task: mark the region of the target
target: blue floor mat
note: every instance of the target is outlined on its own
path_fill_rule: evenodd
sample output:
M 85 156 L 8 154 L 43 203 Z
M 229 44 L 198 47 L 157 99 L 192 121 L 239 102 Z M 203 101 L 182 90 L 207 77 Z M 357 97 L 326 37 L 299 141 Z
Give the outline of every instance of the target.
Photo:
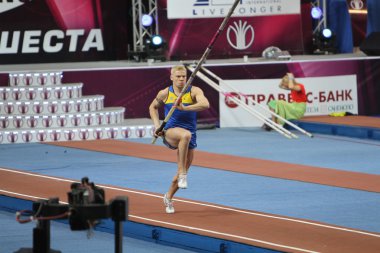
M 176 196 L 181 197 L 240 208 L 307 219 L 376 232 L 380 232 L 377 225 L 380 220 L 380 215 L 377 211 L 380 207 L 380 194 L 273 178 L 250 175 L 193 166 L 189 174 L 189 190 L 179 191 Z M 107 184 L 163 194 L 167 189 L 172 178 L 176 171 L 176 165 L 172 163 L 66 148 L 40 144 L 24 144 L 22 145 L 7 145 L 1 146 L 1 166 L 21 169 L 48 175 L 64 177 L 78 180 L 84 176 L 89 176 L 96 184 Z M 256 129 L 219 129 L 198 131 L 199 149 L 205 151 L 237 155 L 346 170 L 378 174 L 380 170 L 377 165 L 380 161 L 378 154 L 380 147 L 376 142 L 351 140 L 347 138 L 328 138 L 321 136 L 311 139 L 307 137 L 301 137 L 297 140 L 289 140 L 275 133 L 260 132 Z M 13 159 L 15 153 L 23 153 L 23 159 Z M 139 139 L 135 141 L 150 143 L 149 139 Z M 297 156 L 291 155 L 297 152 Z M 156 145 L 161 145 L 158 141 Z

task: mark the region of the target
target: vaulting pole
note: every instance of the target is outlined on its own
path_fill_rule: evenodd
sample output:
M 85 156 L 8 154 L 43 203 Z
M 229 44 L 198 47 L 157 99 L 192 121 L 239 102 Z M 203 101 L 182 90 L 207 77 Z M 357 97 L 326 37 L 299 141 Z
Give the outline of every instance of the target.
M 213 37 L 207 48 L 195 67 L 194 71 L 189 78 L 178 97 L 174 103 L 172 108 L 170 110 L 166 116 L 164 120 L 158 129 L 156 129 L 155 133 L 158 133 L 162 131 L 167 123 L 171 117 L 177 106 L 181 100 L 188 87 L 190 86 L 199 70 L 211 51 L 217 39 L 220 35 L 224 29 L 227 24 L 228 21 L 232 15 L 238 4 L 241 0 L 235 0 L 227 15 L 224 19 L 219 28 Z M 158 137 L 154 136 L 152 142 L 153 145 L 156 141 Z

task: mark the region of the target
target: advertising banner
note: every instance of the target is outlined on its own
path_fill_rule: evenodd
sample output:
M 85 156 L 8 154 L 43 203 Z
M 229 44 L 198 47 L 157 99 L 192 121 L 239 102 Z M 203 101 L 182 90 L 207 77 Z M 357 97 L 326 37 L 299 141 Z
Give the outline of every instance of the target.
M 342 76 L 311 77 L 305 78 L 297 78 L 297 82 L 304 84 L 306 90 L 308 101 L 305 116 L 327 115 L 334 112 L 350 112 L 354 114 L 358 114 L 358 100 L 356 75 L 346 75 Z M 221 86 L 224 90 L 231 91 L 227 86 L 231 86 L 241 93 L 232 92 L 230 95 L 235 97 L 263 115 L 267 118 L 271 118 L 271 114 L 260 106 L 255 105 L 255 101 L 267 109 L 267 103 L 272 100 L 285 100 L 291 103 L 290 92 L 279 88 L 279 79 L 254 79 L 250 80 L 225 80 L 226 86 L 221 82 Z M 229 96 L 221 96 L 219 100 L 220 112 L 220 127 L 251 127 L 260 126 L 264 123 L 258 119 L 247 110 L 246 110 L 232 101 Z
M 0 1 L 0 64 L 23 63 L 54 62 L 79 61 L 106 60 L 116 59 L 122 56 L 126 57 L 127 43 L 126 22 L 127 18 L 125 1 L 119 0 L 112 1 L 100 0 L 33 0 L 25 1 L 16 0 L 12 1 Z
M 264 50 L 269 47 L 274 46 L 294 54 L 304 54 L 308 39 L 304 39 L 304 35 L 312 31 L 310 13 L 308 9 L 308 20 L 302 20 L 300 1 L 282 0 L 269 1 L 249 0 L 242 0 L 221 35 L 213 46 L 208 59 L 239 58 L 245 55 L 249 57 L 261 57 Z M 166 0 L 158 0 L 158 18 L 160 35 L 165 39 L 168 45 L 167 57 L 172 60 L 192 60 L 200 58 L 210 42 L 213 36 L 218 30 L 224 18 L 227 14 L 234 0 L 208 0 L 204 1 L 190 0 L 186 1 Z M 310 8 L 310 5 L 304 7 Z
M 210 18 L 225 17 L 229 11 L 235 0 L 188 0 L 184 1 L 172 0 L 168 0 L 167 5 L 167 15 L 168 19 Z M 241 0 L 233 15 L 235 17 L 266 16 L 292 14 L 300 14 L 300 1 L 288 0 L 269 0 L 265 1 L 261 0 Z

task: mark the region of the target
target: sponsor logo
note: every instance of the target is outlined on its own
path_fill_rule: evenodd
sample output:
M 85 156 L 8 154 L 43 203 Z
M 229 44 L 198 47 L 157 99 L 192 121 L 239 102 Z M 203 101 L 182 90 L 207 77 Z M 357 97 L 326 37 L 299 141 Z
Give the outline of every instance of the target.
M 351 0 L 350 5 L 351 8 L 355 10 L 359 10 L 363 9 L 364 5 L 363 1 L 361 0 Z
M 248 16 L 265 15 L 282 14 L 284 11 L 282 7 L 282 3 L 276 2 L 277 1 L 271 2 L 262 1 L 244 0 L 239 1 L 239 6 L 235 9 L 234 14 L 236 16 Z M 213 17 L 226 16 L 230 9 L 231 5 L 235 2 L 232 0 L 198 0 L 193 4 L 192 17 Z
M 232 0 L 196 0 L 196 3 L 195 1 L 194 6 L 202 6 L 219 5 L 225 5 L 230 6 L 232 5 L 234 1 Z M 244 3 L 243 2 L 243 0 L 240 0 L 240 4 Z
M 244 22 L 244 23 L 240 20 L 238 23 L 236 22 L 227 29 L 227 39 L 230 45 L 234 48 L 238 50 L 244 50 L 250 47 L 252 44 L 254 40 L 254 30 L 252 26 L 251 25 L 247 25 L 247 21 Z M 234 36 L 230 36 L 233 31 Z
M 184 1 L 176 0 L 167 0 L 167 13 L 169 19 L 203 18 L 214 18 L 225 17 L 230 12 L 231 8 L 235 1 L 233 0 L 188 0 Z M 300 1 L 267 0 L 240 0 L 232 15 L 234 17 L 245 17 L 262 16 L 277 15 L 296 14 L 300 14 L 301 10 L 300 5 Z
M 23 0 L 24 1 L 16 0 L 0 0 L 0 13 L 2 13 L 16 8 L 22 6 L 25 2 L 29 2 L 32 0 L 27 1 Z

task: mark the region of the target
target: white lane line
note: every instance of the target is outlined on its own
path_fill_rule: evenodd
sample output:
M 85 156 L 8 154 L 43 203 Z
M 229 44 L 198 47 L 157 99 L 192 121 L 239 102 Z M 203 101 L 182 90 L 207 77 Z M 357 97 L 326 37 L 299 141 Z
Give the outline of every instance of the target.
M 241 210 L 209 204 L 201 203 L 192 201 L 177 199 L 173 198 L 177 202 L 181 202 L 196 205 L 210 207 L 239 213 L 257 216 L 280 220 L 288 221 L 298 223 L 327 228 L 342 231 L 359 234 L 380 238 L 380 234 L 376 234 L 347 228 L 338 227 L 330 225 L 322 224 L 291 218 L 282 217 L 254 212 Z M 13 170 L 1 168 L 0 169 L 8 172 L 17 173 L 25 175 L 50 179 L 58 181 L 71 182 L 78 182 L 73 180 L 63 179 L 44 175 L 34 174 L 27 172 Z M 103 188 L 125 192 L 133 193 L 153 197 L 158 198 L 162 198 L 161 195 L 146 193 L 133 190 L 126 189 L 101 185 L 97 185 Z
M 196 227 L 186 226 L 168 222 L 159 221 L 157 220 L 140 217 L 139 216 L 129 215 L 129 216 L 137 219 L 141 219 L 147 221 L 174 226 L 176 227 L 187 228 L 187 229 L 201 231 L 213 234 L 231 237 L 234 238 L 252 241 L 262 243 L 268 245 L 275 246 L 283 248 L 301 251 L 311 253 L 319 253 L 316 251 L 312 251 L 300 248 L 289 246 L 274 243 L 266 241 L 236 235 L 218 232 L 216 231 L 198 228 Z
M 186 229 L 200 231 L 212 234 L 219 235 L 227 237 L 241 239 L 250 241 L 257 242 L 268 245 L 275 246 L 281 248 L 296 250 L 308 253 L 318 253 L 320 252 L 308 250 L 296 247 L 288 246 L 274 243 L 266 241 L 241 236 L 225 233 L 218 232 L 216 231 L 199 228 L 195 227 L 182 225 L 174 223 L 166 222 L 158 220 L 150 219 L 143 217 L 138 216 L 129 214 L 128 217 L 130 217 L 146 221 L 155 222 L 155 223 L 169 225 L 180 228 L 184 228 Z M 24 197 L 35 199 L 47 199 L 45 198 L 35 196 L 22 194 L 14 192 L 2 190 L 0 188 L 0 192 L 3 193 Z M 60 201 L 60 203 L 64 204 L 68 204 L 65 202 Z

